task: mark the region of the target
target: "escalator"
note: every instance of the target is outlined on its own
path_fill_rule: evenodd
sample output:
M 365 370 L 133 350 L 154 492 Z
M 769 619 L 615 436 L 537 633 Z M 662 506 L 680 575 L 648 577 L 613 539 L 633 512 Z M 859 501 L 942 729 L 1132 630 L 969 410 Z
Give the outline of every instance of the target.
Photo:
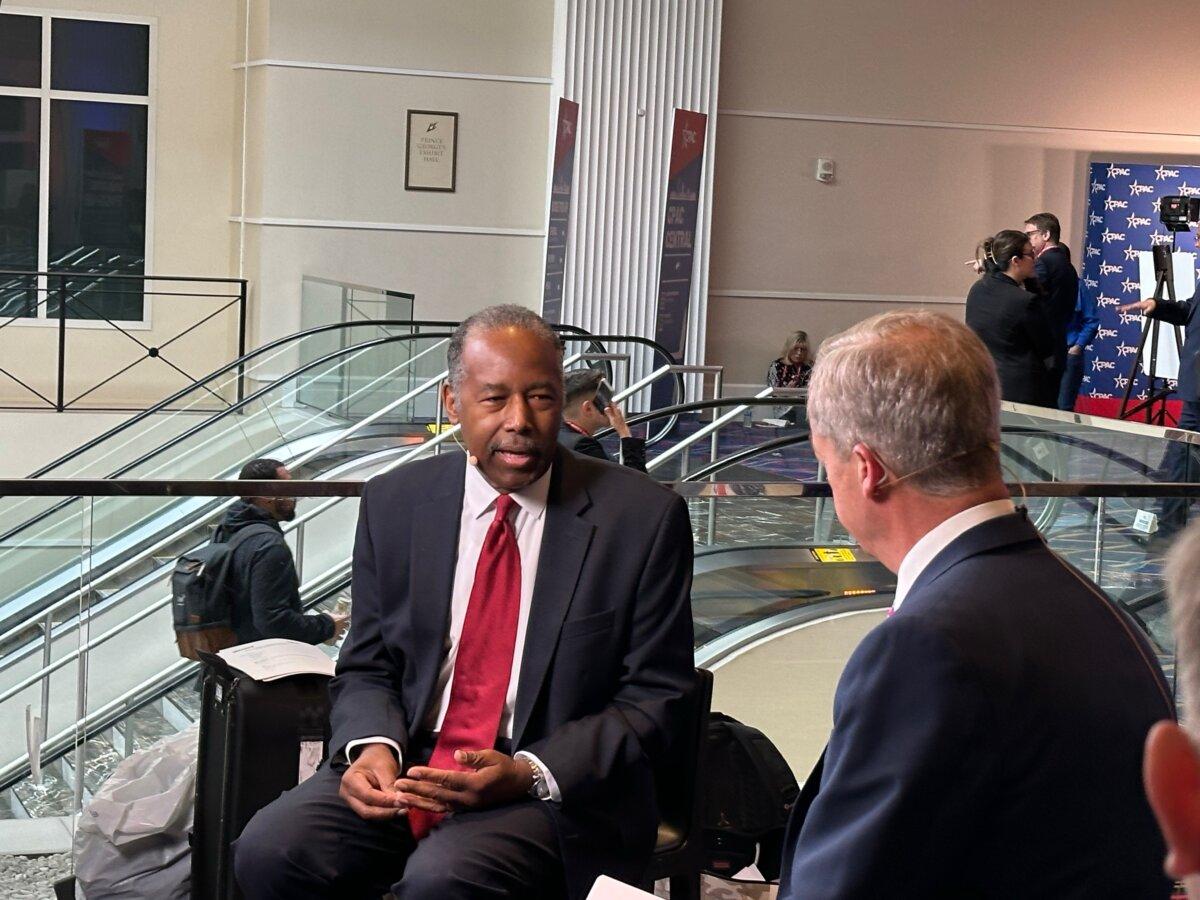
M 97 759 L 108 759 L 105 746 L 131 746 L 109 732 L 143 700 L 161 707 L 164 694 L 180 687 L 171 680 L 184 671 L 171 639 L 168 578 L 176 556 L 207 539 L 230 500 L 199 497 L 108 497 L 57 500 L 7 498 L 26 516 L 0 540 L 1 591 L 7 625 L 0 637 L 0 709 L 13 727 L 0 730 L 0 787 L 22 780 L 30 768 L 19 714 L 28 706 L 43 717 L 41 758 L 62 768 L 72 765 L 69 751 L 81 736 L 98 741 Z M 163 445 L 123 463 L 111 477 L 198 480 L 233 478 L 245 460 L 268 454 L 280 459 L 300 476 L 317 480 L 364 479 L 445 447 L 457 429 L 441 430 L 437 403 L 448 331 L 376 337 L 321 355 L 169 438 Z M 358 502 L 353 498 L 333 497 L 301 506 L 301 515 L 286 528 L 301 575 L 304 600 L 315 603 L 345 587 Z M 678 397 L 683 382 L 653 358 L 666 354 L 652 342 L 633 337 L 567 336 L 566 364 L 586 363 L 588 355 L 608 355 L 618 341 L 647 351 L 650 375 L 631 387 L 648 390 L 659 378 L 670 378 Z M 92 474 L 103 464 L 129 445 L 124 432 L 85 446 L 86 464 L 78 467 L 76 458 L 60 461 L 38 474 Z M 26 787 L 8 795 L 11 807 L 25 813 L 55 807 L 44 797 L 19 797 Z M 180 717 L 163 706 L 156 715 L 178 721 Z M 392 353 L 401 343 L 408 349 L 398 362 Z M 360 373 L 347 378 L 346 368 L 353 363 Z

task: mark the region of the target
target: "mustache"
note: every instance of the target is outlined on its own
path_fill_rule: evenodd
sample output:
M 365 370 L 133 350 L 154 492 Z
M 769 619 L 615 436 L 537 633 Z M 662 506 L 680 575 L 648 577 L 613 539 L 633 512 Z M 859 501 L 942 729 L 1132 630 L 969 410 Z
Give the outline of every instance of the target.
M 536 443 L 528 441 L 509 441 L 509 442 L 490 444 L 488 450 L 492 453 L 500 452 L 525 453 L 537 455 L 540 451 L 539 447 Z

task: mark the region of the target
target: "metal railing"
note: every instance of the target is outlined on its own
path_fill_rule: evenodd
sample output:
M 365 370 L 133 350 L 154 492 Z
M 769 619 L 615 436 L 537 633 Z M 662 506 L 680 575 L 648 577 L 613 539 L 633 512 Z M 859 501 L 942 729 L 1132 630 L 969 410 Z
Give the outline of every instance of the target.
M 321 503 L 283 526 L 287 532 L 305 528 L 305 524 L 336 504 L 361 496 L 366 480 L 214 481 L 51 479 L 0 480 L 0 495 L 72 498 L 127 497 L 232 497 L 249 495 L 266 497 L 323 498 Z M 1009 492 L 1018 497 L 1094 498 L 1099 501 L 1095 527 L 1096 567 L 1104 558 L 1106 518 L 1103 503 L 1109 497 L 1163 498 L 1174 497 L 1200 499 L 1200 485 L 1175 483 L 1133 484 L 1122 482 L 1009 483 Z M 769 498 L 777 500 L 830 497 L 832 493 L 828 482 L 682 481 L 666 485 L 688 499 L 717 500 L 724 498 Z M 170 602 L 169 596 L 157 600 L 103 633 L 90 638 L 73 651 L 46 663 L 0 694 L 0 705 L 40 682 L 45 697 L 52 673 L 77 660 L 84 672 L 89 653 L 160 610 Z M 177 678 L 188 664 L 181 661 L 156 677 L 145 680 L 92 712 L 82 709 L 75 723 L 52 736 L 40 735 L 42 746 L 48 750 L 66 740 L 88 739 L 90 722 L 97 722 L 124 708 L 164 678 Z M 379 470 L 374 477 L 394 469 L 452 438 L 459 428 L 454 426 L 426 443 L 408 450 Z M 348 561 L 305 582 L 304 589 L 310 594 L 316 586 L 335 587 L 348 573 Z M 0 785 L 8 784 L 30 765 L 28 754 L 0 768 Z M 1092 576 L 1098 580 L 1101 573 L 1097 567 Z M 86 552 L 80 557 L 86 568 Z
M 21 311 L 0 316 L 0 330 L 22 322 L 52 322 L 58 334 L 52 397 L 29 382 L 45 382 L 43 362 L 35 359 L 38 371 L 19 374 L 0 366 L 0 375 L 19 388 L 26 403 L 4 403 L 0 408 L 20 409 L 47 408 L 62 412 L 75 407 L 101 389 L 139 367 L 145 368 L 157 362 L 193 384 L 197 379 L 174 352 L 172 345 L 228 311 L 237 318 L 233 345 L 227 355 L 234 360 L 246 354 L 247 279 L 239 279 L 62 270 L 32 272 L 0 268 L 0 297 L 10 311 L 15 305 Z M 98 378 L 89 373 L 97 361 L 93 351 L 86 354 L 86 365 L 69 373 L 69 336 L 93 335 L 96 325 L 124 337 L 137 348 L 133 360 Z M 213 305 L 167 333 L 155 332 L 149 343 L 138 334 L 149 337 L 147 304 L 150 298 L 185 298 L 188 302 Z M 137 298 L 138 320 L 123 319 L 104 306 L 110 298 Z M 88 410 L 126 411 L 146 406 L 86 404 Z M 237 382 L 237 400 L 243 396 L 244 387 L 240 377 Z M 214 394 L 215 401 L 228 405 L 229 400 Z M 79 391 L 80 374 L 86 372 L 83 389 Z M 75 396 L 67 397 L 69 381 Z M 90 326 L 76 330 L 78 323 Z

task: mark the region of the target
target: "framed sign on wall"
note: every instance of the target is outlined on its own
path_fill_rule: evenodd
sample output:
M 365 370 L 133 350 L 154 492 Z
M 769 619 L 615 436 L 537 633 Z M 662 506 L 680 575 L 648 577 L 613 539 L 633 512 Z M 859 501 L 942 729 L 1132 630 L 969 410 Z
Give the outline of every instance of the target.
M 409 109 L 407 114 L 405 190 L 454 192 L 456 183 L 456 161 L 458 113 Z

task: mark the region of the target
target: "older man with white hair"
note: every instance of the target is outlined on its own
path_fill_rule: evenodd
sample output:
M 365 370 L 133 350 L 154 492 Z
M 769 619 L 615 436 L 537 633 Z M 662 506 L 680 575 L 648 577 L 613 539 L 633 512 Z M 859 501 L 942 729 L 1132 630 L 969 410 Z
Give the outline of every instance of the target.
M 847 663 L 836 693 L 832 738 L 792 815 L 785 843 L 780 898 L 947 897 L 1167 897 L 1169 886 L 1161 871 L 1163 845 L 1138 777 L 1142 743 L 1154 722 L 1171 714 L 1171 698 L 1151 648 L 1134 623 L 1087 579 L 1049 550 L 1025 515 L 1009 498 L 999 463 L 999 385 L 989 352 L 968 328 L 944 316 L 918 311 L 877 316 L 824 343 L 810 382 L 808 411 L 814 449 L 826 467 L 839 519 L 864 548 L 898 575 L 891 615 L 865 638 Z
M 1169 720 L 1161 722 L 1153 728 L 1146 743 L 1144 776 L 1147 793 L 1166 840 L 1168 853 L 1165 868 L 1168 874 L 1183 881 L 1189 898 L 1200 899 L 1200 757 L 1194 737 L 1200 727 L 1200 524 L 1192 524 L 1174 544 L 1168 557 L 1167 578 L 1177 658 L 1176 676 L 1184 707 L 1184 726 Z

